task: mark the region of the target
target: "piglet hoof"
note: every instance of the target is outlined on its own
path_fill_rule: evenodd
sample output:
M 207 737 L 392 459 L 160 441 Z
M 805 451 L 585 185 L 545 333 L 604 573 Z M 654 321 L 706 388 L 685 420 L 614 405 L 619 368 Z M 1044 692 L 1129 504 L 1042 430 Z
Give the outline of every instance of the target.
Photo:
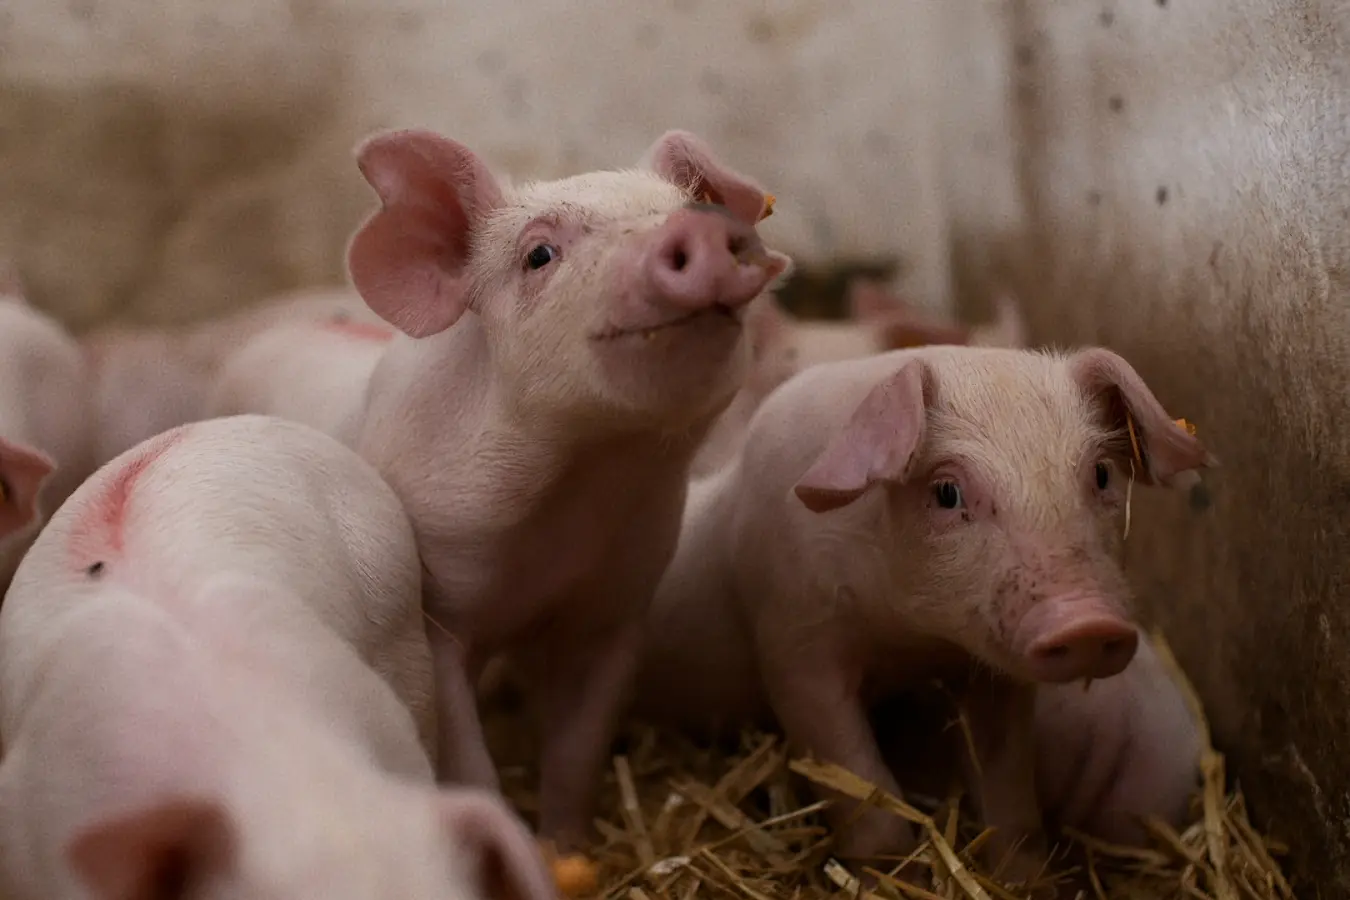
M 1021 846 L 1007 854 L 989 854 L 988 864 L 996 870 L 996 877 L 1002 883 L 1026 886 L 1028 896 L 1053 900 L 1058 894 L 1058 884 L 1045 880 L 1050 872 L 1049 855 L 1042 841 L 1029 841 L 1030 846 Z
M 882 870 L 888 870 L 887 859 L 909 853 L 917 844 L 912 826 L 906 821 L 885 811 L 873 809 L 866 812 L 850 824 L 844 827 L 836 842 L 836 855 L 848 862 L 855 873 L 861 873 L 863 865 L 869 865 Z

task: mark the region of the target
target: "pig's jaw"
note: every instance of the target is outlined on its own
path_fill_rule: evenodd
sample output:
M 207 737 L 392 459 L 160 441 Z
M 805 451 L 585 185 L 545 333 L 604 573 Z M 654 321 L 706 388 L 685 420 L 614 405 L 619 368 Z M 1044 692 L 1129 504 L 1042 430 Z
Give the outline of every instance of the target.
M 608 324 L 589 336 L 592 341 L 605 342 L 638 337 L 645 341 L 651 341 L 660 333 L 669 329 L 678 329 L 684 326 L 710 320 L 739 331 L 741 324 L 741 311 L 724 304 L 717 303 L 707 308 L 683 314 L 679 314 L 662 319 L 654 318 L 652 322 L 644 324 L 628 325 Z

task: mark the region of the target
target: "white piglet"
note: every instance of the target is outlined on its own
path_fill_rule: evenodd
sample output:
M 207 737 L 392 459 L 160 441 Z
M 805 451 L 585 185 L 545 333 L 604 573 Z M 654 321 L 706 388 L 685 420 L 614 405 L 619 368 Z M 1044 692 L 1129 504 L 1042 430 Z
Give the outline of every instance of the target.
M 467 147 L 426 131 L 381 134 L 361 146 L 358 163 L 381 202 L 351 241 L 348 257 L 352 280 L 375 312 L 407 334 L 392 342 L 372 376 L 364 410 L 348 437 L 401 495 L 413 521 L 426 571 L 426 609 L 440 627 L 431 631 L 437 660 L 444 778 L 487 786 L 497 784 L 470 686 L 491 656 L 511 653 L 520 663 L 542 722 L 539 828 L 544 835 L 569 848 L 584 841 L 602 769 L 636 661 L 646 606 L 675 548 L 690 461 L 714 418 L 725 409 L 744 380 L 749 354 L 741 322 L 746 305 L 789 269 L 790 259 L 767 248 L 755 229 L 771 199 L 756 183 L 721 164 L 696 137 L 673 131 L 656 141 L 641 166 L 518 185 L 503 184 Z
M 57 512 L 20 567 L 0 617 L 0 732 L 8 752 L 0 766 L 0 894 L 11 900 L 162 900 L 191 897 L 203 900 L 511 897 L 517 900 L 547 900 L 555 894 L 538 848 L 521 821 L 491 794 L 435 788 L 431 758 L 432 663 L 420 609 L 420 567 L 411 527 L 393 491 L 351 451 L 310 427 L 262 416 L 241 416 L 182 426 L 137 445 L 102 468 Z

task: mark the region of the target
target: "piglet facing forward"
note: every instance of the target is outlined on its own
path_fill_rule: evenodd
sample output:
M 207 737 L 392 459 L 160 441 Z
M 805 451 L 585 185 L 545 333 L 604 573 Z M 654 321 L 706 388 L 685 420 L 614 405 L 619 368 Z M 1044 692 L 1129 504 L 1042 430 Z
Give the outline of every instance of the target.
M 93 469 L 89 402 L 89 375 L 78 344 L 55 320 L 29 305 L 23 297 L 17 276 L 9 275 L 0 290 L 0 430 L 0 591 L 4 590 L 23 555 L 36 536 L 46 516 L 53 512 Z
M 748 356 L 741 325 L 742 309 L 789 266 L 788 258 L 765 248 L 754 227 L 768 206 L 763 189 L 720 164 L 696 137 L 673 131 L 655 142 L 642 166 L 514 187 L 499 182 L 468 148 L 426 131 L 375 136 L 358 151 L 360 168 L 381 199 L 381 207 L 354 236 L 348 253 L 352 280 L 374 310 L 411 337 L 391 343 L 371 380 L 366 408 L 353 443 L 401 495 L 414 523 L 427 573 L 425 589 L 438 670 L 444 777 L 487 785 L 497 783 L 469 686 L 490 656 L 515 650 L 538 707 L 544 738 L 541 766 L 540 830 L 563 846 L 576 845 L 589 823 L 595 787 L 635 662 L 644 610 L 676 543 L 690 459 L 713 418 L 725 408 L 743 379 Z
M 971 792 L 986 822 L 1000 829 L 989 851 L 997 858 L 1017 839 L 1039 835 L 1042 817 L 1035 786 L 1035 686 L 1113 678 L 1132 663 L 1138 642 L 1119 561 L 1122 509 L 1131 476 L 1140 484 L 1182 484 L 1213 461 L 1197 439 L 1172 421 L 1130 365 L 1109 350 L 1087 349 L 1069 356 L 945 345 L 813 367 L 780 387 L 756 413 L 741 457 L 693 493 L 681 545 L 652 611 L 650 663 L 641 683 L 656 707 L 699 650 L 730 679 L 747 677 L 734 651 L 742 639 L 752 644 L 769 705 L 792 741 L 816 756 L 839 763 L 887 790 L 897 789 L 867 719 L 870 701 L 937 675 L 969 680 L 969 707 L 980 759 Z M 903 850 L 911 838 L 902 819 L 872 811 L 841 833 L 841 853 L 860 856 Z M 1045 721 L 1093 718 L 1090 705 L 1047 710 Z M 734 694 L 740 716 L 753 711 L 753 698 Z M 835 822 L 842 827 L 855 810 L 837 803 Z M 1030 851 L 1018 857 L 1021 873 L 1040 862 Z M 1132 457 L 1127 422 L 1139 438 L 1141 459 Z M 692 635 L 699 648 L 669 646 Z M 710 608 L 718 596 L 729 617 Z
M 0 729 L 8 751 L 0 767 L 0 893 L 14 900 L 62 898 L 332 898 L 509 896 L 521 900 L 549 900 L 553 894 L 541 857 L 524 825 L 491 795 L 435 789 L 430 762 L 432 663 L 419 609 L 420 575 L 413 533 L 396 497 L 355 453 L 306 426 L 263 417 L 245 416 L 180 427 L 139 445 L 102 468 L 59 510 L 20 567 L 0 617 Z

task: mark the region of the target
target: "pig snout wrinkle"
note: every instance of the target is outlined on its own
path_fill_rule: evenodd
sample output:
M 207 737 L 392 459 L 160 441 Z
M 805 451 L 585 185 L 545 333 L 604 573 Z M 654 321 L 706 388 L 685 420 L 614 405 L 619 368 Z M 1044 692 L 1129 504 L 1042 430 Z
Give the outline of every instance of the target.
M 1026 658 L 1031 676 L 1038 681 L 1052 683 L 1065 683 L 1087 678 L 1107 678 L 1120 674 L 1133 659 L 1138 645 L 1138 631 L 1123 618 L 1103 610 L 1077 610 L 1070 605 L 1063 609 L 1046 611 L 1024 626 L 1030 638 L 1026 646 Z
M 729 216 L 685 208 L 673 214 L 664 225 L 647 259 L 647 274 L 656 298 L 680 309 L 702 311 L 713 307 L 736 308 L 747 304 L 763 290 L 770 279 L 762 243 L 752 227 Z

